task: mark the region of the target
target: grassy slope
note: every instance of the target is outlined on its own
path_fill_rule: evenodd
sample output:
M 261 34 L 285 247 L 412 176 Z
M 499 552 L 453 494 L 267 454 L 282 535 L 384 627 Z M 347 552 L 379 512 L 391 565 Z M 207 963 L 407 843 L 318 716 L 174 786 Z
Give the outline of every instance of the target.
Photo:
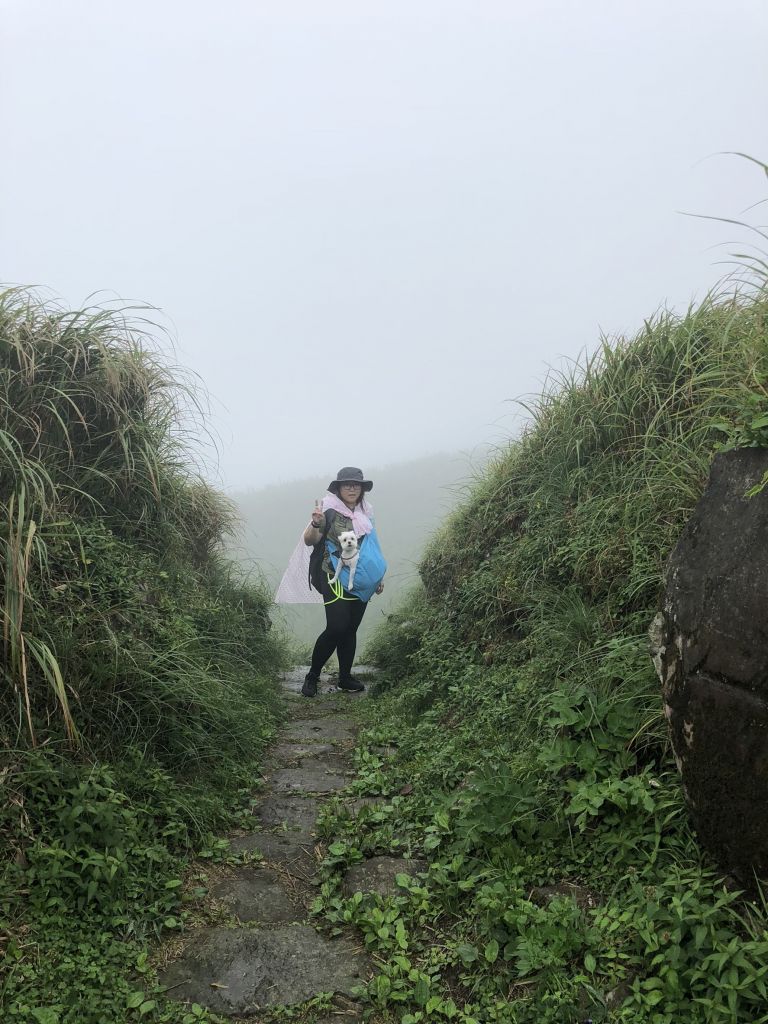
M 766 915 L 723 885 L 691 834 L 669 748 L 646 633 L 656 609 L 665 559 L 706 481 L 711 456 L 723 434 L 713 423 L 749 424 L 756 409 L 766 410 L 768 361 L 767 303 L 757 300 L 707 302 L 684 317 L 662 315 L 632 340 L 605 346 L 591 361 L 550 382 L 527 434 L 501 455 L 432 541 L 420 567 L 423 583 L 374 638 L 369 651 L 384 671 L 368 746 L 361 756 L 366 791 L 394 797 L 384 809 L 364 810 L 358 824 L 338 820 L 335 862 L 342 865 L 366 853 L 394 850 L 429 856 L 432 865 L 426 886 L 404 890 L 385 921 L 375 900 L 343 901 L 330 880 L 321 900 L 331 918 L 356 921 L 386 962 L 386 979 L 371 986 L 371 1000 L 406 1024 L 427 1020 L 569 1024 L 587 1019 L 660 1024 L 768 1020 Z M 384 772 L 375 744 L 396 744 L 396 762 Z
M 197 476 L 182 435 L 195 399 L 142 336 L 116 314 L 59 312 L 21 292 L 0 296 L 0 601 L 4 638 L 0 703 L 0 773 L 4 795 L 0 816 L 0 948 L 4 954 L 0 992 L 1 1020 L 50 1024 L 107 1024 L 111 1022 L 180 1022 L 199 1018 L 146 993 L 148 940 L 161 931 L 178 931 L 186 917 L 180 876 L 192 851 L 222 856 L 212 833 L 234 820 L 245 803 L 276 716 L 273 678 L 284 652 L 269 630 L 269 598 L 221 556 L 221 540 L 233 522 L 232 508 Z

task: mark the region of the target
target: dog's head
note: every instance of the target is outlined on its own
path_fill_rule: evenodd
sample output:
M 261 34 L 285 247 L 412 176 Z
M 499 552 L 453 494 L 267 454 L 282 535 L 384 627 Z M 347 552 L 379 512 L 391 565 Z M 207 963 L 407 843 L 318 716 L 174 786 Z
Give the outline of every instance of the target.
M 348 557 L 357 550 L 357 539 L 354 531 L 345 531 L 339 534 L 339 544 L 344 555 Z

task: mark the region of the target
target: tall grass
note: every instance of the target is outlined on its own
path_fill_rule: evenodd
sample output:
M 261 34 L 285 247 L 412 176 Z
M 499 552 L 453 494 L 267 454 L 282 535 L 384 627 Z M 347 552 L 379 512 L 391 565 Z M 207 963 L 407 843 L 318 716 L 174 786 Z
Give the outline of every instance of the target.
M 22 730 L 31 746 L 56 733 L 59 722 L 71 746 L 83 740 L 77 720 L 99 721 L 99 743 L 110 720 L 115 729 L 138 693 L 147 704 L 134 712 L 139 721 L 168 686 L 197 689 L 190 681 L 208 672 L 210 697 L 219 685 L 207 667 L 219 658 L 219 648 L 244 671 L 257 646 L 267 669 L 275 660 L 275 646 L 266 640 L 266 594 L 250 599 L 256 604 L 253 635 L 232 646 L 222 614 L 218 635 L 200 633 L 193 621 L 195 613 L 231 597 L 222 575 L 221 542 L 236 522 L 232 504 L 208 485 L 196 467 L 189 429 L 205 411 L 199 395 L 186 376 L 163 359 L 144 323 L 110 310 L 62 311 L 23 290 L 0 293 L 0 542 L 2 554 L 0 597 L 4 650 L 0 714 L 14 743 Z M 178 588 L 175 601 L 163 592 L 171 584 Z M 154 727 L 152 743 L 160 743 L 161 728 Z M 236 733 L 236 714 L 230 709 L 230 726 Z M 165 646 L 182 654 L 173 661 Z
M 683 314 L 659 313 L 634 338 L 604 339 L 594 352 L 550 375 L 542 394 L 527 403 L 531 423 L 501 454 L 433 539 L 419 568 L 423 584 L 377 633 L 365 654 L 382 666 L 374 743 L 398 742 L 401 754 L 379 786 L 386 794 L 413 793 L 399 810 L 398 831 L 409 836 L 413 850 L 430 855 L 437 933 L 428 940 L 444 951 L 446 988 L 458 1004 L 452 972 L 458 971 L 467 1020 L 538 1024 L 584 1019 L 660 1024 L 767 1020 L 764 969 L 768 925 L 764 909 L 743 900 L 695 841 L 668 741 L 659 685 L 649 657 L 647 631 L 660 599 L 666 559 L 705 485 L 713 455 L 730 435 L 762 443 L 752 426 L 768 412 L 768 294 L 761 288 L 714 295 Z M 350 828 L 348 842 L 379 852 L 388 837 L 372 823 L 361 838 Z M 540 906 L 530 893 L 554 885 L 566 890 L 565 900 Z M 593 910 L 579 910 L 567 892 L 571 886 L 598 895 Z
M 542 587 L 579 586 L 590 599 L 607 598 L 624 610 L 649 607 L 657 592 L 664 560 L 686 515 L 701 492 L 713 452 L 723 436 L 717 425 L 737 418 L 746 396 L 758 386 L 768 372 L 765 298 L 713 297 L 681 316 L 663 312 L 634 338 L 602 343 L 597 351 L 563 370 L 552 372 L 541 395 L 527 405 L 532 421 L 520 440 L 499 456 L 491 470 L 427 552 L 420 571 L 429 597 L 435 601 L 445 595 L 452 606 L 490 618 L 497 640 Z M 462 596 L 469 591 L 478 595 L 465 603 Z M 477 551 L 487 558 L 477 566 Z
M 21 290 L 0 293 L 0 614 L 3 640 L 0 689 L 0 948 L 8 951 L 0 992 L 2 1021 L 46 1020 L 67 1024 L 99 1024 L 133 1015 L 137 958 L 146 960 L 144 935 L 183 925 L 180 873 L 191 850 L 216 846 L 211 832 L 238 821 L 277 717 L 275 670 L 284 658 L 282 641 L 270 632 L 268 592 L 257 578 L 248 578 L 224 557 L 223 540 L 236 524 L 233 508 L 202 476 L 194 441 L 206 407 L 187 376 L 165 359 L 145 323 L 109 310 L 62 311 Z M 148 1022 L 186 1020 L 184 1008 L 161 1009 L 149 998 L 135 1012 Z

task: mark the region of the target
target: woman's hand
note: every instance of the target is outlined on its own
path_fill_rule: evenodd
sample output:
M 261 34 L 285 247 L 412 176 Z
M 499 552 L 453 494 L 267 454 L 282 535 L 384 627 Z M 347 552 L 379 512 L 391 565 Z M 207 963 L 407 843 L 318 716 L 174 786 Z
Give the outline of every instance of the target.
M 315 546 L 322 540 L 323 534 L 323 528 L 325 520 L 321 502 L 316 499 L 314 508 L 312 512 L 310 522 L 306 528 L 303 535 L 304 543 L 308 546 Z
M 377 587 L 375 591 L 376 595 L 380 595 L 382 592 L 383 594 L 384 586 L 383 582 L 380 582 Z

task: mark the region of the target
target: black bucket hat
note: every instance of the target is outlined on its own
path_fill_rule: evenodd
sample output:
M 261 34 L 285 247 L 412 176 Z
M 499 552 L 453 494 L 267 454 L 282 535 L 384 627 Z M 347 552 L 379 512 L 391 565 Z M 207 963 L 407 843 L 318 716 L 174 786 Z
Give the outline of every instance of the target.
M 361 469 L 354 467 L 344 467 L 338 471 L 336 478 L 330 482 L 327 489 L 334 494 L 338 494 L 338 488 L 341 483 L 357 483 L 362 485 L 364 493 L 372 489 L 373 485 L 372 481 L 364 479 L 363 473 Z

